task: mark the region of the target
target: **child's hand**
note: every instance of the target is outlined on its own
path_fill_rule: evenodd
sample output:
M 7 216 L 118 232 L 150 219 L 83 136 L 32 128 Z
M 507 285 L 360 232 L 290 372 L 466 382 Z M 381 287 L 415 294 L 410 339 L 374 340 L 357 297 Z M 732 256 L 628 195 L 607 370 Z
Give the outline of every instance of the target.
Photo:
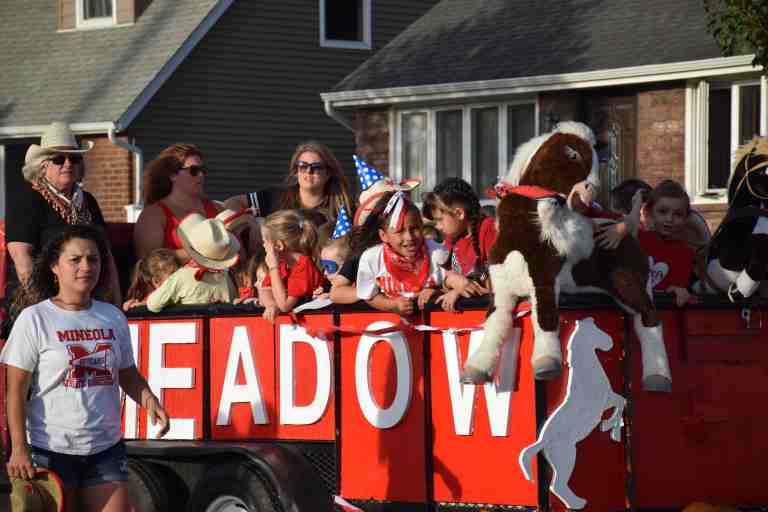
M 437 290 L 431 288 L 427 288 L 418 293 L 417 302 L 419 309 L 423 309 L 424 307 L 429 301 L 432 297 L 437 291 Z
M 312 298 L 315 299 L 323 297 L 324 293 L 324 289 L 321 285 L 320 287 L 318 287 L 313 291 Z
M 615 249 L 626 235 L 627 233 L 627 227 L 625 223 L 619 221 L 619 223 L 596 226 L 595 231 L 596 234 L 595 239 L 598 244 L 603 248 L 608 249 Z
M 404 297 L 397 297 L 393 299 L 394 305 L 394 312 L 396 312 L 403 316 L 410 316 L 414 314 L 415 310 L 414 302 L 412 298 Z
M 666 291 L 675 294 L 675 302 L 677 307 L 682 307 L 689 303 L 691 296 L 687 289 L 679 287 L 671 286 Z
M 265 258 L 265 263 L 269 269 L 276 268 L 279 263 L 279 258 L 277 250 L 273 241 L 264 240 Z
M 262 317 L 272 323 L 274 323 L 279 314 L 279 309 L 275 304 L 270 306 L 266 306 L 263 313 Z
M 252 304 L 258 308 L 259 304 L 258 298 L 254 297 L 242 298 L 239 297 L 235 299 L 234 304 Z
M 127 311 L 132 308 L 147 304 L 146 303 L 146 301 L 141 301 L 137 299 L 130 299 L 126 301 L 125 301 L 123 305 L 123 311 Z
M 445 311 L 451 312 L 455 312 L 455 305 L 461 293 L 457 290 L 450 290 L 442 295 L 435 300 L 436 304 L 440 304 Z

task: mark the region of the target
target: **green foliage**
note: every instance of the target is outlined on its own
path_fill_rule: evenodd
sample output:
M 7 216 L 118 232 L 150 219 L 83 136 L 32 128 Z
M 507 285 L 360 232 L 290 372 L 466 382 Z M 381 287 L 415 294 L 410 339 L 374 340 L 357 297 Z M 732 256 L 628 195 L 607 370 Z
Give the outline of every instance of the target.
M 763 73 L 768 73 L 768 0 L 704 0 L 704 6 L 707 16 L 707 26 L 725 56 L 754 53 L 753 66 L 763 66 Z

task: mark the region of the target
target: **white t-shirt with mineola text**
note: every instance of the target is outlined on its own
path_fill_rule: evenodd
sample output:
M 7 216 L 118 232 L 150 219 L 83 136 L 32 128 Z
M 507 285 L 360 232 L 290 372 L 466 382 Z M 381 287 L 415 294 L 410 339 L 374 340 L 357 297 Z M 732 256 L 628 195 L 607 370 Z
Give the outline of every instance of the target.
M 31 372 L 32 376 L 29 401 L 26 406 L 28 439 L 32 446 L 60 453 L 76 455 L 88 455 L 100 452 L 119 442 L 121 438 L 121 401 L 118 371 L 135 365 L 126 317 L 114 305 L 94 300 L 89 310 L 75 311 L 64 310 L 47 300 L 24 309 L 14 324 L 7 342 L 0 355 L 0 362 Z

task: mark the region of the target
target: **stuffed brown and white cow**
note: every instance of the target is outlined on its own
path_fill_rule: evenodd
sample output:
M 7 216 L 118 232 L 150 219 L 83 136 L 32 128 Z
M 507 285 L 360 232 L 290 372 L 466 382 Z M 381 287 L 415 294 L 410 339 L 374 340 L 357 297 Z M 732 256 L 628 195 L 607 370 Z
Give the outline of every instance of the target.
M 595 139 L 591 129 L 582 123 L 563 122 L 551 132 L 541 135 L 524 144 L 518 149 L 508 175 L 497 188 L 502 198 L 497 210 L 499 235 L 489 257 L 489 270 L 493 291 L 493 308 L 488 318 L 483 343 L 466 363 L 462 377 L 465 383 L 487 382 L 492 378 L 503 342 L 510 336 L 513 325 L 512 312 L 520 298 L 528 297 L 531 303 L 534 337 L 532 362 L 536 380 L 555 379 L 562 371 L 562 353 L 560 347 L 558 301 L 560 292 L 574 293 L 591 291 L 610 294 L 634 316 L 634 327 L 641 345 L 643 366 L 643 388 L 652 391 L 671 391 L 671 379 L 661 326 L 651 299 L 648 261 L 635 238 L 626 236 L 615 250 L 604 249 L 593 242 L 594 221 L 581 213 L 587 210 L 599 185 L 597 155 L 593 148 Z

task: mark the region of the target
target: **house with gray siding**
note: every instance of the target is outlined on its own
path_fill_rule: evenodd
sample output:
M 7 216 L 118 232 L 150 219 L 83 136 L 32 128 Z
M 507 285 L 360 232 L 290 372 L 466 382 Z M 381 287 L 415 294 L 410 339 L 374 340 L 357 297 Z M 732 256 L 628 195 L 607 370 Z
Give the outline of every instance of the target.
M 258 2 L 250 0 L 11 0 L 0 2 L 0 135 L 0 217 L 4 217 L 5 197 L 20 186 L 20 171 L 26 149 L 52 120 L 68 121 L 79 136 L 96 144 L 87 155 L 85 187 L 97 197 L 108 221 L 133 219 L 140 196 L 141 167 L 164 147 L 177 141 L 199 145 L 211 170 L 205 190 L 214 199 L 282 183 L 294 145 L 309 138 L 328 144 L 351 173 L 354 134 L 327 115 L 318 93 L 328 90 L 435 4 L 438 0 L 399 0 L 381 1 L 289 0 Z
M 329 112 L 354 127 L 359 153 L 396 178 L 420 176 L 428 189 L 447 176 L 461 176 L 474 184 L 480 193 L 505 173 L 518 144 L 564 120 L 580 120 L 590 125 L 597 135 L 603 193 L 624 179 L 636 176 L 653 184 L 670 177 L 685 185 L 695 207 L 704 213 L 713 228 L 721 219 L 726 207 L 725 188 L 733 152 L 743 142 L 768 130 L 768 90 L 765 76 L 751 65 L 753 55 L 723 57 L 709 33 L 701 0 L 616 0 L 608 2 L 589 0 L 443 0 L 321 97 Z

